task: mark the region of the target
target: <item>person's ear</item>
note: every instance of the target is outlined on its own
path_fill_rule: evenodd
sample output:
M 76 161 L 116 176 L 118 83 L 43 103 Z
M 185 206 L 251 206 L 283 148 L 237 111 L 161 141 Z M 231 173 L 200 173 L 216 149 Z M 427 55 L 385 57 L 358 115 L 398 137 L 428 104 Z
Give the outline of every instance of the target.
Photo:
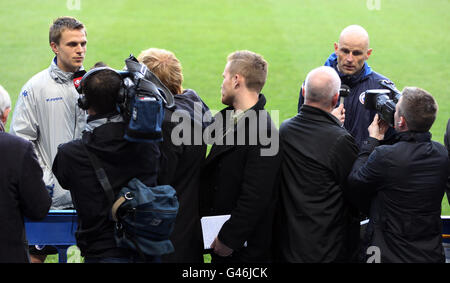
M 59 54 L 58 53 L 58 46 L 55 42 L 51 42 L 50 45 L 51 48 L 55 55 Z
M 338 43 L 335 42 L 334 45 L 334 50 L 337 56 L 337 52 L 339 48 Z
M 372 53 L 373 49 L 371 48 L 367 50 L 366 56 L 366 60 L 368 60 Z
M 239 87 L 242 79 L 242 76 L 238 74 L 235 74 L 233 78 L 233 86 L 235 89 Z
M 400 122 L 400 126 L 402 127 L 406 127 L 406 120 L 404 116 L 400 116 L 400 120 L 399 118 Z
M 335 108 L 338 102 L 339 98 L 339 93 L 336 93 L 332 98 L 332 108 Z
M 6 125 L 7 119 L 11 109 L 9 108 L 7 108 L 3 113 L 1 117 L 0 117 L 2 122 Z

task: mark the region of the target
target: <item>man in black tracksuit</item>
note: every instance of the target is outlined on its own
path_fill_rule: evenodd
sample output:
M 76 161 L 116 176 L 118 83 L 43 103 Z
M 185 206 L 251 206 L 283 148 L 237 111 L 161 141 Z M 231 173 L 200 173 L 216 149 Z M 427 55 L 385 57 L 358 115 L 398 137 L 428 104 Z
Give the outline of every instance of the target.
M 394 117 L 396 133 L 393 145 L 379 145 L 388 126 L 376 116 L 369 128 L 370 137 L 364 144 L 349 177 L 349 187 L 347 194 L 356 206 L 368 214 L 370 219 L 367 229 L 364 252 L 367 262 L 445 262 L 442 240 L 441 202 L 444 195 L 448 173 L 449 160 L 447 151 L 444 146 L 431 140 L 431 135 L 429 131 L 436 117 L 437 105 L 433 97 L 424 90 L 412 87 L 403 89 L 402 96 L 396 106 L 396 111 Z
M 359 241 L 359 224 L 358 211 L 348 203 L 344 197 L 343 189 L 348 175 L 357 156 L 358 149 L 353 137 L 342 127 L 342 123 L 331 113 L 338 101 L 340 82 L 338 75 L 332 68 L 323 66 L 312 71 L 307 75 L 306 84 L 305 102 L 296 116 L 283 122 L 280 128 L 280 137 L 283 154 L 281 169 L 280 199 L 278 204 L 274 230 L 274 252 L 275 260 L 281 262 L 345 262 L 356 261 L 357 250 Z
M 278 152 L 278 133 L 269 115 L 264 109 L 266 98 L 260 93 L 265 82 L 267 74 L 267 62 L 259 55 L 249 51 L 238 51 L 230 54 L 223 74 L 224 78 L 222 86 L 222 103 L 230 105 L 215 116 L 215 122 L 210 126 L 214 129 L 211 133 L 211 137 L 215 140 L 205 165 L 201 180 L 202 181 L 201 202 L 203 215 L 231 215 L 230 219 L 225 222 L 212 245 L 212 262 L 270 262 L 270 252 L 272 223 L 275 201 L 275 183 L 280 163 L 280 156 Z
M 83 91 L 89 104 L 87 126 L 82 138 L 59 146 L 53 167 L 53 171 L 62 187 L 70 191 L 78 216 L 78 229 L 76 233 L 77 244 L 86 262 L 134 262 L 142 259 L 126 249 L 118 248 L 114 236 L 114 223 L 110 216 L 111 207 L 104 190 L 100 184 L 84 147 L 89 151 L 97 156 L 108 177 L 115 196 L 134 176 L 148 186 L 155 186 L 157 182 L 157 176 L 160 153 L 157 144 L 149 143 L 132 143 L 124 139 L 126 126 L 121 115 L 116 110 L 116 102 L 121 83 L 121 78 L 115 71 L 106 69 L 91 75 L 84 85 Z M 152 261 L 157 259 L 149 257 L 147 261 Z

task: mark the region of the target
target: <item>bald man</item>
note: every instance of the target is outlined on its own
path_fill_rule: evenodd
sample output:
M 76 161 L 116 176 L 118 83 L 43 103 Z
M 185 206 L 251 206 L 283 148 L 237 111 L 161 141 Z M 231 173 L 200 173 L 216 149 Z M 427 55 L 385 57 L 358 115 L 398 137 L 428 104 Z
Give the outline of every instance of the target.
M 370 47 L 370 42 L 368 33 L 363 27 L 356 25 L 352 25 L 345 28 L 341 33 L 338 42 L 334 44 L 334 51 L 326 61 L 324 66 L 329 66 L 337 71 L 342 83 L 350 88 L 350 94 L 344 100 L 343 106 L 341 106 L 332 113 L 341 117 L 345 116 L 344 126 L 354 138 L 359 147 L 368 137 L 368 127 L 371 123 L 376 112 L 375 110 L 369 110 L 365 109 L 363 104 L 364 98 L 361 94 L 368 89 L 376 89 L 383 88 L 378 81 L 383 80 L 390 80 L 385 77 L 373 71 L 366 62 L 374 51 Z M 303 91 L 301 88 L 298 109 L 299 111 L 304 102 Z M 384 137 L 389 138 L 395 131 L 391 127 Z
M 350 206 L 344 198 L 342 189 L 358 153 L 358 149 L 352 136 L 341 126 L 341 122 L 331 113 L 338 102 L 341 83 L 338 75 L 334 69 L 325 65 L 311 71 L 308 75 L 305 82 L 305 102 L 296 116 L 283 122 L 280 128 L 280 138 L 283 151 L 283 159 L 281 169 L 280 193 L 274 232 L 274 251 L 275 261 L 286 262 L 355 262 L 359 239 L 359 219 L 357 210 Z

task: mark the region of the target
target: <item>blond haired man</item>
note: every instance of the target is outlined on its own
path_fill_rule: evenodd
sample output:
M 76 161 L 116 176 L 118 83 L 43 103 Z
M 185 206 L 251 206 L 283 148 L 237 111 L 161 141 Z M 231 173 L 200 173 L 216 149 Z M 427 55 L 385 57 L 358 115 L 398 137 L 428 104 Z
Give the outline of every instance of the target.
M 203 248 L 199 214 L 199 178 L 206 154 L 206 145 L 200 138 L 200 142 L 196 142 L 195 136 L 202 137 L 203 130 L 208 124 L 203 122 L 203 115 L 211 116 L 208 107 L 194 90 L 190 89 L 184 90 L 182 86 L 183 80 L 182 65 L 173 52 L 162 49 L 151 48 L 141 52 L 137 59 L 146 65 L 174 95 L 175 107 L 174 111 L 166 110 L 162 127 L 163 133 L 163 140 L 160 149 L 163 161 L 166 166 L 162 166 L 163 170 L 159 172 L 159 183 L 172 185 L 176 190 L 180 206 L 174 229 L 170 237 L 175 249 L 174 253 L 163 256 L 162 262 L 203 262 L 202 252 Z M 181 143 L 171 137 L 175 127 L 184 126 L 185 133 L 189 132 L 193 135 Z M 184 124 L 180 124 L 177 117 L 182 118 Z
M 265 97 L 261 92 L 266 80 L 268 65 L 262 56 L 253 52 L 244 50 L 234 52 L 228 56 L 227 63 L 224 70 L 221 97 L 222 103 L 228 106 L 215 116 L 215 122 L 211 125 L 215 131 L 215 141 L 207 158 L 202 177 L 201 207 L 203 215 L 230 215 L 229 219 L 224 223 L 211 247 L 212 251 L 212 262 L 270 262 L 270 253 L 272 222 L 274 207 L 275 181 L 280 162 L 280 156 L 277 150 L 271 154 L 264 154 L 268 143 L 263 137 L 275 137 L 278 144 L 278 132 L 274 126 L 270 116 L 264 108 L 266 101 Z

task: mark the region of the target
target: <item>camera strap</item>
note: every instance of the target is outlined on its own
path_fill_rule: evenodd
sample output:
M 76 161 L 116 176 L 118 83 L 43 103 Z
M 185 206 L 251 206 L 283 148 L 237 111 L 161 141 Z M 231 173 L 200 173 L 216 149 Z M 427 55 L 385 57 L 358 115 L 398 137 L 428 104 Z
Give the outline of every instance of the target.
M 85 144 L 82 144 L 85 151 L 93 167 L 94 167 L 96 176 L 102 187 L 107 197 L 109 206 L 111 206 L 114 202 L 114 198 L 115 198 L 113 190 L 105 171 L 101 166 L 100 160 L 92 153 L 88 150 Z

